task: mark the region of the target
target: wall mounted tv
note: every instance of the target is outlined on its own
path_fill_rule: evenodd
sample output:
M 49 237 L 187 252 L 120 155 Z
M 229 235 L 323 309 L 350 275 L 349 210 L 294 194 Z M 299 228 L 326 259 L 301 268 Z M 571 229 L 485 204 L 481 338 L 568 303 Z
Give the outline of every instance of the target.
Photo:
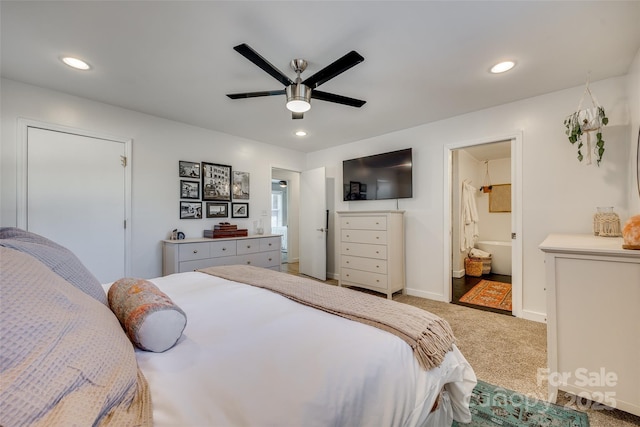
M 412 148 L 358 158 L 343 161 L 343 200 L 347 201 L 360 200 L 376 200 L 408 198 L 412 198 Z

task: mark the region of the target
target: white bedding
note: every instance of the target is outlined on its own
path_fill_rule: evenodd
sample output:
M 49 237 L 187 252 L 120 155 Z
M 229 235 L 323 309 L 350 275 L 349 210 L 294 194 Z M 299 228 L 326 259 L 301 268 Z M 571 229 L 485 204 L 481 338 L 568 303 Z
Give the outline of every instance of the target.
M 442 419 L 452 416 L 459 421 L 468 423 L 471 418 L 468 408 L 469 396 L 476 382 L 475 373 L 455 346 L 440 367 L 427 371 L 420 368 L 409 346 L 399 338 L 387 332 L 302 305 L 265 290 L 196 272 L 175 274 L 151 280 L 186 312 L 188 321 L 182 337 L 176 346 L 164 353 L 136 352 L 138 363 L 150 385 L 155 426 L 417 426 L 442 424 Z M 436 414 L 429 413 L 443 387 L 447 383 L 444 401 L 451 401 L 451 408 L 444 404 Z

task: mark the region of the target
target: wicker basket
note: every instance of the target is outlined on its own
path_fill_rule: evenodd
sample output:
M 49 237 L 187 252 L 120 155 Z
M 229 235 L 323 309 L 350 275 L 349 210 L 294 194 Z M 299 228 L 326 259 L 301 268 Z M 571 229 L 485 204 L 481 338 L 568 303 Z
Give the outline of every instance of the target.
M 466 257 L 464 263 L 465 261 L 465 274 L 470 276 L 479 277 L 485 274 L 489 274 L 491 270 L 491 257 Z

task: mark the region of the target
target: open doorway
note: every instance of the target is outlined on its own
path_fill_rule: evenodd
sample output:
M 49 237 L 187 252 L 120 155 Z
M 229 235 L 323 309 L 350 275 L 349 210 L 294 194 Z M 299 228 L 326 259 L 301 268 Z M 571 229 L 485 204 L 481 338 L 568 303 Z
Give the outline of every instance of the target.
M 271 227 L 272 233 L 281 235 L 281 259 L 283 264 L 288 264 L 288 180 L 282 180 L 272 179 L 271 192 Z
M 511 198 L 511 141 L 502 141 L 455 149 L 452 153 L 452 248 L 452 261 L 451 302 L 457 304 L 494 312 L 511 315 L 512 309 Z
M 300 180 L 300 172 L 272 167 L 271 178 L 271 233 L 282 235 L 282 271 L 288 271 L 291 267 L 296 268 L 299 261 L 299 214 Z
M 505 314 L 512 314 L 520 318 L 522 309 L 521 248 L 521 178 L 521 134 L 511 136 L 446 146 L 445 155 L 448 166 L 446 181 L 448 185 L 445 207 L 447 220 L 445 250 L 450 256 L 446 274 L 445 294 L 450 302 Z

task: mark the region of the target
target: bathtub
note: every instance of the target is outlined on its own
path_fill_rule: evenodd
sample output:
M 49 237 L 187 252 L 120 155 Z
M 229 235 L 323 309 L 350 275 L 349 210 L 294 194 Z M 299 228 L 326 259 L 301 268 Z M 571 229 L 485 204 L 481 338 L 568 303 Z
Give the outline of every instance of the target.
M 505 275 L 512 275 L 512 264 L 511 241 L 477 241 L 475 247 L 478 249 L 492 254 L 491 273 Z

